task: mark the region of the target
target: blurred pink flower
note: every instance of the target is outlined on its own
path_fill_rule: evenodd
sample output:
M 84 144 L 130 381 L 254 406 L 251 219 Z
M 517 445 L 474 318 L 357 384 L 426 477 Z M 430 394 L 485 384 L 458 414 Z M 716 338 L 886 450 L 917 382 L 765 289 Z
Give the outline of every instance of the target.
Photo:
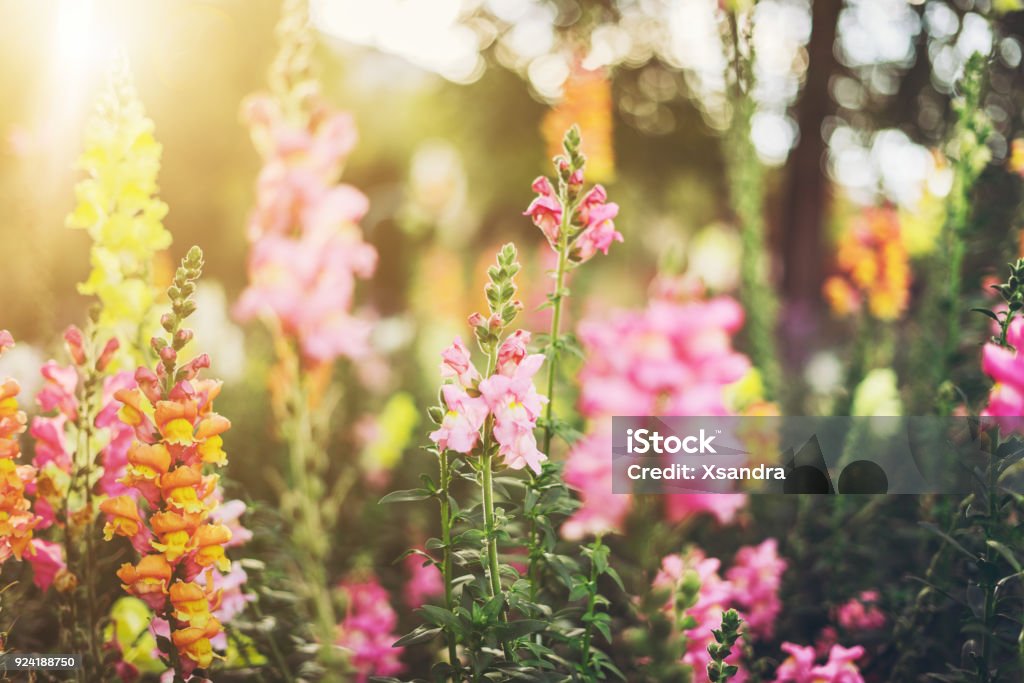
M 800 646 L 786 641 L 780 648 L 790 656 L 778 667 L 773 683 L 865 683 L 853 661 L 863 656 L 864 649 L 859 646 L 847 648 L 837 644 L 832 646 L 827 661 L 824 665 L 815 665 L 816 655 L 814 646 Z
M 712 416 L 729 414 L 723 391 L 726 386 L 740 379 L 750 367 L 749 359 L 732 349 L 732 336 L 743 324 L 743 311 L 737 302 L 729 297 L 703 298 L 703 291 L 661 288 L 643 311 L 619 311 L 604 319 L 590 318 L 581 322 L 577 330 L 587 358 L 580 373 L 580 412 L 595 425 L 609 416 L 680 415 Z M 607 448 L 601 452 L 593 443 L 572 450 L 566 468 L 573 478 L 572 487 L 588 494 L 583 496 L 583 507 L 569 519 L 569 534 L 586 533 L 589 528 L 611 531 L 620 528 L 628 507 L 626 494 L 611 494 L 610 461 L 606 466 L 583 462 L 583 458 L 611 459 L 610 439 L 605 440 Z M 674 523 L 701 513 L 711 513 L 719 523 L 730 523 L 747 500 L 744 494 L 700 492 L 663 495 L 666 517 Z M 592 483 L 583 482 L 587 472 L 601 479 Z M 595 505 L 613 511 L 589 509 Z M 597 432 L 605 427 L 591 427 Z
M 45 363 L 40 371 L 45 380 L 43 386 L 36 395 L 36 400 L 42 411 L 47 412 L 58 410 L 69 420 L 74 420 L 77 415 L 77 401 L 75 397 L 75 391 L 78 381 L 77 369 L 73 365 L 63 366 L 59 365 L 56 361 L 50 360 Z
M 743 611 L 746 621 L 746 629 L 762 638 L 770 638 L 773 634 L 775 621 L 781 610 L 781 603 L 779 597 L 782 575 L 787 567 L 787 561 L 778 555 L 778 543 L 773 537 L 756 546 L 741 547 L 736 554 L 733 565 L 725 574 L 732 586 L 734 601 Z
M 101 453 L 101 462 L 104 470 L 98 485 L 101 493 L 111 497 L 126 495 L 137 498 L 139 494 L 135 488 L 126 486 L 118 481 L 125 473 L 128 463 L 127 453 L 134 439 L 134 429 L 119 419 L 117 415 L 121 406 L 120 402 L 114 399 L 114 393 L 120 390 L 133 388 L 135 384 L 133 373 L 129 371 L 123 371 L 104 379 L 102 400 L 103 404 L 94 422 L 95 426 L 106 431 L 108 440 Z
M 300 126 L 285 118 L 273 98 L 256 95 L 244 105 L 244 115 L 251 126 L 253 137 L 265 161 L 257 183 L 257 201 L 249 223 L 250 254 L 248 267 L 250 283 L 235 306 L 235 315 L 244 322 L 264 315 L 275 319 L 284 333 L 297 341 L 304 357 L 315 362 L 330 362 L 339 357 L 361 358 L 367 354 L 370 323 L 352 313 L 356 278 L 369 278 L 376 267 L 377 251 L 364 240 L 358 224 L 368 210 L 368 198 L 352 186 L 335 182 L 357 138 L 351 115 L 319 108 Z
M 404 561 L 405 568 L 408 578 L 403 588 L 403 597 L 406 604 L 411 610 L 428 603 L 430 599 L 444 594 L 444 586 L 441 572 L 436 566 L 428 563 L 420 554 L 409 554 Z
M 346 614 L 339 625 L 339 636 L 336 644 L 351 651 L 349 662 L 356 672 L 356 682 L 365 683 L 372 676 L 388 676 L 400 673 L 404 669 L 400 659 L 403 648 L 391 647 L 400 636 L 394 632 L 398 622 L 397 613 L 390 607 L 390 594 L 371 577 L 363 581 L 343 581 L 339 587 L 347 601 Z
M 632 495 L 613 494 L 612 440 L 610 419 L 602 419 L 590 433 L 575 443 L 567 458 L 563 475 L 565 483 L 579 493 L 583 505 L 561 526 L 561 533 L 568 540 L 577 541 L 588 535 L 596 536 L 620 530 L 632 506 Z
M 44 591 L 52 584 L 57 573 L 66 567 L 64 559 L 62 546 L 57 543 L 36 538 L 31 540 L 30 543 L 32 550 L 24 556 L 33 569 L 33 581 L 37 587 Z
M 712 630 L 720 628 L 723 613 L 733 605 L 733 588 L 729 582 L 722 579 L 719 574 L 720 560 L 713 558 L 707 558 L 699 549 L 693 548 L 684 555 L 673 554 L 663 558 L 661 567 L 653 582 L 653 587 L 673 589 L 691 571 L 695 572 L 701 582 L 696 604 L 686 610 L 686 614 L 696 620 L 696 626 L 683 632 L 687 640 L 683 662 L 693 668 L 693 683 L 704 683 L 708 682 L 707 667 L 711 659 L 706 647 L 714 641 Z M 742 637 L 726 662 L 740 666 Z M 747 673 L 742 667 L 731 680 L 741 683 L 747 679 Z M 670 599 L 665 605 L 664 610 L 675 610 L 674 600 Z
M 993 379 L 994 383 L 989 395 L 988 404 L 980 414 L 985 417 L 993 417 L 1004 432 L 1024 432 L 1024 372 L 1024 357 L 1019 356 L 1019 352 L 1024 346 L 1024 318 L 1015 318 L 1008 328 L 1007 341 L 1014 349 L 1005 348 L 989 341 L 982 349 L 982 370 Z
M 886 623 L 886 616 L 877 606 L 880 597 L 877 591 L 871 590 L 862 592 L 857 596 L 836 608 L 835 613 L 835 619 L 842 628 L 848 631 L 858 631 L 875 630 L 883 628 Z

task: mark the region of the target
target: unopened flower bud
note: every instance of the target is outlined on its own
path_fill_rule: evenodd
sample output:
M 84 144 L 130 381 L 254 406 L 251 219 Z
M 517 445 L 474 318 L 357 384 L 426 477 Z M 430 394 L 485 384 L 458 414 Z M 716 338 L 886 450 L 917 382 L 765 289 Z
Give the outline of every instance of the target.
M 485 318 L 479 312 L 475 312 L 468 317 L 468 324 L 472 327 L 478 327 L 484 325 L 486 322 Z
M 193 339 L 194 334 L 192 330 L 187 328 L 181 328 L 175 334 L 175 345 L 179 348 L 183 347 Z
M 159 351 L 159 355 L 162 361 L 166 363 L 171 363 L 175 361 L 177 357 L 177 352 L 171 346 L 165 346 Z
M 66 330 L 64 334 L 64 341 L 69 354 L 75 364 L 80 366 L 85 364 L 85 359 L 84 339 L 82 331 L 77 326 L 71 325 Z
M 107 341 L 96 363 L 96 369 L 101 372 L 105 370 L 108 366 L 119 348 L 120 344 L 117 338 L 112 338 Z

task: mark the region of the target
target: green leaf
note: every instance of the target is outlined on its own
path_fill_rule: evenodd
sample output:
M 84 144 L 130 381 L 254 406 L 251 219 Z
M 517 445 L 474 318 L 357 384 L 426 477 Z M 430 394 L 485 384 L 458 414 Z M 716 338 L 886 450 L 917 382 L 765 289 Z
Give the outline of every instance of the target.
M 419 613 L 422 613 L 426 619 L 432 623 L 440 626 L 449 628 L 453 631 L 457 631 L 461 630 L 462 624 L 456 615 L 448 609 L 433 605 L 423 605 L 415 611 Z
M 392 647 L 400 647 L 428 642 L 434 639 L 443 629 L 439 627 L 428 627 L 423 625 L 418 627 L 395 642 Z
M 1020 573 L 1022 570 L 1021 564 L 1011 549 L 1005 545 L 995 540 L 990 539 L 986 543 L 1002 555 L 1013 568 L 1016 572 Z
M 379 500 L 378 504 L 387 504 L 403 502 L 409 502 L 425 500 L 434 496 L 429 490 L 422 488 L 416 489 L 400 490 L 391 492 Z

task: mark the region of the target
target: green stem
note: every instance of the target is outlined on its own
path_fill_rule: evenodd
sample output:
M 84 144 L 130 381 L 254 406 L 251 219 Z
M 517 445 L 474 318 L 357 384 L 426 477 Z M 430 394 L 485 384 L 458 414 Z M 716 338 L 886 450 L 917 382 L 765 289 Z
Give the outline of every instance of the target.
M 487 569 L 491 597 L 503 596 L 500 573 L 492 472 L 492 448 L 493 416 L 488 416 L 484 428 L 481 451 L 481 482 L 485 531 L 487 542 Z M 487 372 L 484 377 L 491 377 L 495 371 L 497 359 L 497 349 L 492 347 L 488 352 Z M 511 660 L 511 652 L 506 642 L 502 641 L 502 648 L 507 659 Z M 507 613 L 503 605 L 501 612 L 501 619 L 507 622 Z
M 589 583 L 588 585 L 589 593 L 586 613 L 587 617 L 581 644 L 581 667 L 584 675 L 590 674 L 590 648 L 593 635 L 593 623 L 592 618 L 595 612 L 597 593 L 597 565 L 591 556 Z M 595 552 L 601 547 L 601 538 L 597 537 L 592 547 Z
M 555 279 L 555 289 L 551 296 L 552 308 L 552 316 L 548 343 L 551 351 L 548 357 L 546 388 L 548 402 L 545 408 L 545 420 L 543 440 L 543 453 L 549 457 L 553 434 L 554 402 L 562 311 L 565 279 L 568 268 L 569 234 L 572 217 L 576 207 L 570 203 L 567 189 L 563 189 L 559 198 L 563 209 L 559 227 L 558 256 Z M 528 534 L 529 551 L 527 575 L 529 579 L 531 602 L 536 602 L 540 580 L 539 545 L 536 518 L 534 514 L 530 518 Z M 538 479 L 531 470 L 530 475 L 530 486 L 536 488 Z
M 549 455 L 553 433 L 552 425 L 555 387 L 559 350 L 558 346 L 560 331 L 564 284 L 568 263 L 568 235 L 571 224 L 571 217 L 576 208 L 569 205 L 567 193 L 560 197 L 563 208 L 559 232 L 558 255 L 555 290 L 551 298 L 553 309 L 549 339 L 549 344 L 552 351 L 548 359 L 547 388 L 548 402 L 545 409 L 544 454 Z
M 978 671 L 978 683 L 989 683 L 993 644 L 994 619 L 996 606 L 995 583 L 990 576 L 986 573 L 985 583 L 984 624 L 982 635 L 982 661 Z M 990 568 L 996 561 L 994 548 L 988 541 L 992 540 L 991 530 L 993 525 L 997 523 L 998 509 L 998 488 L 997 481 L 998 471 L 994 462 L 990 462 L 988 475 L 988 516 L 984 523 L 984 528 L 986 544 L 985 553 L 985 562 Z
M 440 496 L 441 529 L 443 547 L 442 566 L 446 609 L 450 611 L 454 609 L 452 590 L 452 580 L 451 527 L 449 494 L 451 475 L 447 450 L 442 450 L 439 457 L 440 469 Z M 459 662 L 455 637 L 450 627 L 446 626 L 444 630 L 450 664 L 454 668 L 459 667 Z
M 334 643 L 337 632 L 337 620 L 325 570 L 327 541 L 329 534 L 321 518 L 320 496 L 313 486 L 314 479 L 310 475 L 311 466 L 309 448 L 315 446 L 308 400 L 300 379 L 294 383 L 296 392 L 293 397 L 294 429 L 290 439 L 290 465 L 295 494 L 296 537 L 300 553 L 305 555 L 301 570 L 306 596 L 312 603 L 316 635 L 321 644 L 319 657 L 327 669 L 327 676 L 324 680 L 334 680 L 335 669 L 344 662 L 336 654 Z M 295 377 L 302 376 L 299 370 Z

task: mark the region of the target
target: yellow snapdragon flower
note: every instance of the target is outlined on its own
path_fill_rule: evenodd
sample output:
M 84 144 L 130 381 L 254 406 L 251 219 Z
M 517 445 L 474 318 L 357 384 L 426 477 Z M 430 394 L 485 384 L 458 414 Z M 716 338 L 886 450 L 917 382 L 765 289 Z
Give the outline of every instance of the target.
M 171 244 L 171 235 L 162 224 L 168 206 L 157 197 L 157 180 L 162 150 L 154 135 L 154 124 L 146 115 L 125 65 L 121 64 L 112 71 L 105 90 L 97 100 L 95 112 L 86 128 L 83 151 L 77 165 L 87 175 L 75 186 L 76 206 L 66 219 L 67 227 L 86 230 L 92 240 L 90 257 L 91 273 L 78 287 L 81 294 L 96 296 L 102 306 L 98 326 L 121 339 L 124 358 L 122 365 L 130 366 L 142 361 L 139 339 L 148 339 L 158 323 L 153 308 L 158 293 L 153 281 L 153 258 Z

